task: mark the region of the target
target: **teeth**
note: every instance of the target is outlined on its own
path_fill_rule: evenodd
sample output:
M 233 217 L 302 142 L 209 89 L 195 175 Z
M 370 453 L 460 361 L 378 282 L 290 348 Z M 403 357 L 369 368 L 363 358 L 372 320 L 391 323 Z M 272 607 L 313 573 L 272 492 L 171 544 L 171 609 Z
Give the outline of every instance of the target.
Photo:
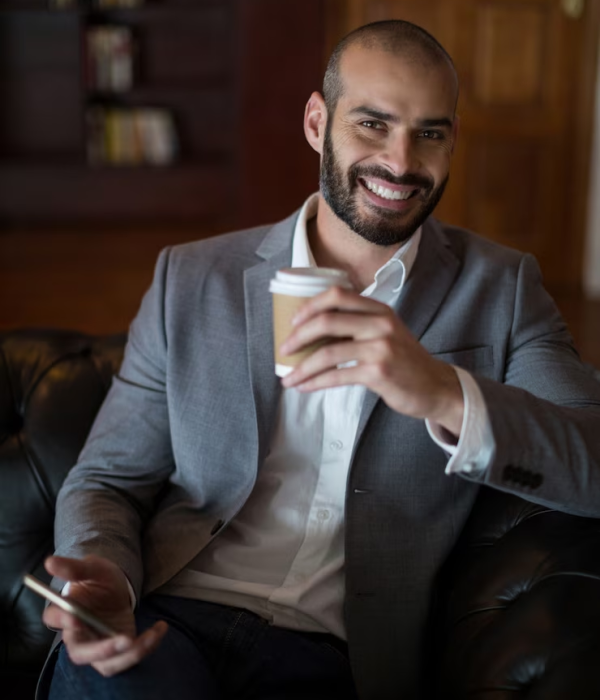
M 384 199 L 393 200 L 405 200 L 409 198 L 414 191 L 407 191 L 403 192 L 395 191 L 385 188 L 370 181 L 366 180 L 365 183 L 368 189 Z

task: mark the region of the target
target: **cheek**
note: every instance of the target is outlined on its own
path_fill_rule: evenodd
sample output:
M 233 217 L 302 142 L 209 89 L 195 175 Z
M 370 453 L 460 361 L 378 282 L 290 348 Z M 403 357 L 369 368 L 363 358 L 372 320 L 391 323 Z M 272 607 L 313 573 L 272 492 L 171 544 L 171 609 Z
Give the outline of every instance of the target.
M 449 171 L 452 153 L 450 144 L 443 144 L 437 145 L 429 144 L 427 148 L 421 148 L 420 159 L 435 180 L 439 181 L 445 178 Z
M 379 140 L 375 134 L 372 135 L 364 130 L 349 127 L 341 130 L 336 140 L 336 149 L 342 159 L 347 162 L 355 163 L 371 156 L 381 147 L 378 143 Z

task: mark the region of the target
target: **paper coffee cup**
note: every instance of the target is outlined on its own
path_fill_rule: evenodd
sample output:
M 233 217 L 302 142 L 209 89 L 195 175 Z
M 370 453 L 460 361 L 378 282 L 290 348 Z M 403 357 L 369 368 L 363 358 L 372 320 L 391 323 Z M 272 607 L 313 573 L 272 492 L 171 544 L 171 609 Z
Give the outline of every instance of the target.
M 270 284 L 270 290 L 273 295 L 273 318 L 275 361 L 275 372 L 277 376 L 283 377 L 288 374 L 303 360 L 327 341 L 322 341 L 306 347 L 299 352 L 285 357 L 280 354 L 279 348 L 289 336 L 293 330 L 292 319 L 309 298 L 317 295 L 334 286 L 352 288 L 346 272 L 339 270 L 327 268 L 298 268 L 280 269 Z

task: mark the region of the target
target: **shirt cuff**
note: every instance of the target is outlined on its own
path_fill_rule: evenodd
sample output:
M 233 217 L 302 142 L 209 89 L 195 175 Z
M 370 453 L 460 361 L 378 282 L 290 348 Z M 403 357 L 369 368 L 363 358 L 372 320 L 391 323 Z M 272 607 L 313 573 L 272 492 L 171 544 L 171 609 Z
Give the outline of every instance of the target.
M 488 412 L 482 393 L 477 383 L 469 373 L 460 367 L 453 366 L 459 380 L 463 394 L 464 406 L 464 412 L 462 424 L 458 440 L 440 425 L 426 420 L 426 426 L 430 436 L 440 447 L 451 456 L 445 470 L 445 474 L 479 472 L 485 470 L 489 464 L 495 449 L 495 444 Z
M 134 610 L 136 605 L 136 598 L 135 593 L 129 579 L 125 576 L 129 594 L 131 606 L 132 610 Z M 69 595 L 70 586 L 72 582 L 68 581 L 63 587 L 61 591 L 61 596 L 65 597 Z

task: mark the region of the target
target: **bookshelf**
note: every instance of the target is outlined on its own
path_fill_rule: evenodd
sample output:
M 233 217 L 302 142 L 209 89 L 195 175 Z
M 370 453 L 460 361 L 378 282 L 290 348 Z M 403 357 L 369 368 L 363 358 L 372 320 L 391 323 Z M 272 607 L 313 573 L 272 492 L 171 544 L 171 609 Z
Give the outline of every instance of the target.
M 47 229 L 83 232 L 113 227 L 180 229 L 215 232 L 273 221 L 289 215 L 318 184 L 318 157 L 306 144 L 302 127 L 304 107 L 311 92 L 320 88 L 324 63 L 326 0 L 148 0 L 140 7 L 128 9 L 91 7 L 92 0 L 79 0 L 87 6 L 53 11 L 44 0 L 0 0 L 0 207 L 0 236 L 7 230 Z M 90 166 L 87 161 L 86 111 L 93 104 L 130 108 L 155 107 L 167 109 L 174 117 L 179 145 L 177 158 L 171 166 Z M 105 24 L 131 27 L 140 45 L 132 89 L 122 93 L 87 88 L 82 44 L 86 27 Z
M 80 6 L 52 7 L 40 0 L 10 0 L 0 3 L 0 97 L 4 109 L 0 122 L 0 227 L 37 224 L 93 222 L 210 223 L 233 212 L 231 184 L 237 182 L 240 155 L 236 36 L 239 28 L 236 0 L 151 0 L 135 8 Z M 123 78 L 123 62 L 115 87 L 90 77 L 89 34 L 103 28 L 129 36 L 135 46 L 132 83 Z M 113 138 L 111 156 L 90 158 L 90 115 L 111 115 L 110 133 Z M 123 151 L 123 143 L 155 135 L 163 119 L 162 142 L 149 141 L 152 150 L 141 146 L 133 153 Z

